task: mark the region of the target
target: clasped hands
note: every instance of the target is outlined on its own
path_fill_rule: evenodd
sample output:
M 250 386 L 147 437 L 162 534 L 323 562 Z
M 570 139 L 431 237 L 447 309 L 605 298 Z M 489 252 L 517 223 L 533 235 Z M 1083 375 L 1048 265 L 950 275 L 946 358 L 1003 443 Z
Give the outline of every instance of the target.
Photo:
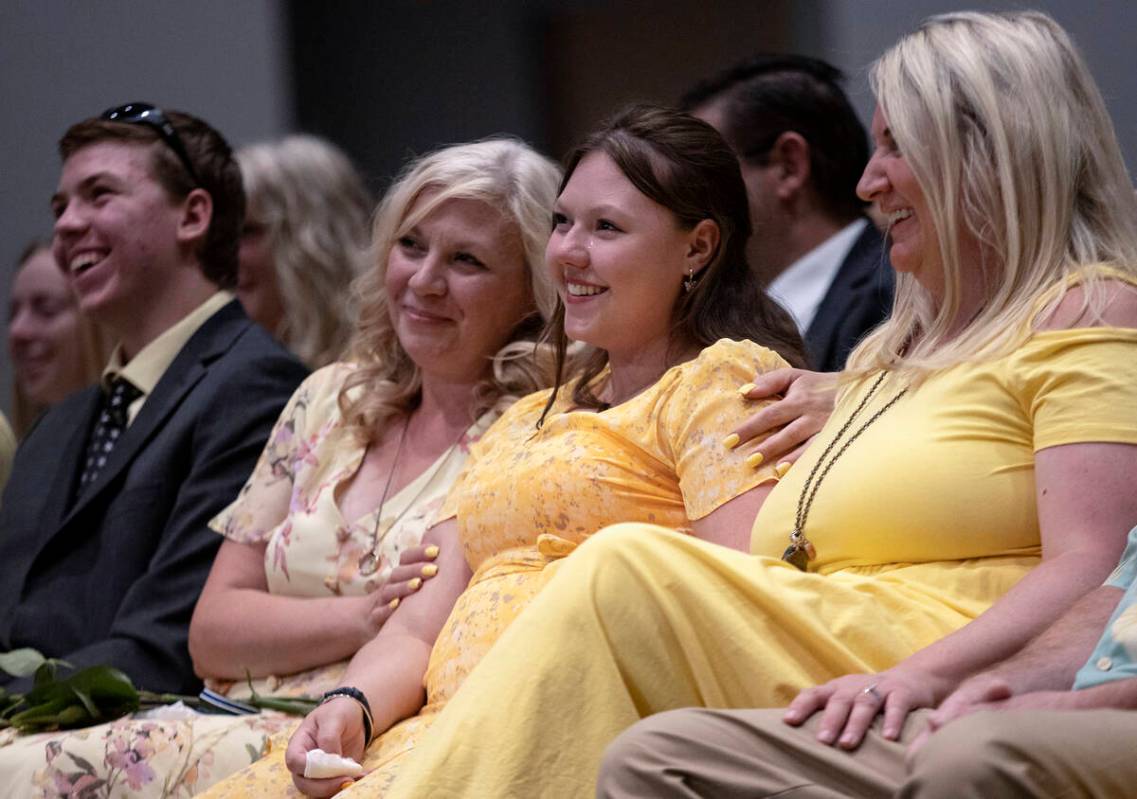
M 846 675 L 801 692 L 786 710 L 782 720 L 793 726 L 799 726 L 815 713 L 822 713 L 817 739 L 822 743 L 849 750 L 858 747 L 878 714 L 883 714 L 881 734 L 887 740 L 899 740 L 905 720 L 912 711 L 921 708 L 937 708 L 925 716 L 927 726 L 911 741 L 909 755 L 923 747 L 931 735 L 952 721 L 975 712 L 995 710 L 1028 709 L 1072 709 L 1075 693 L 1068 691 L 1018 692 L 1009 680 L 993 672 L 983 672 L 959 683 L 919 669 L 902 665 L 879 673 Z

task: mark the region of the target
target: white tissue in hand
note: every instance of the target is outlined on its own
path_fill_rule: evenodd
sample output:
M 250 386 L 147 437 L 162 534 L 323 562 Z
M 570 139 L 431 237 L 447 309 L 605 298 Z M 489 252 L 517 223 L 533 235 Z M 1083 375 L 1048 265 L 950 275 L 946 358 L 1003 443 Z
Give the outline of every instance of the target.
M 363 775 L 363 767 L 353 759 L 326 752 L 317 748 L 307 751 L 304 778 L 319 779 L 337 777 L 357 777 Z

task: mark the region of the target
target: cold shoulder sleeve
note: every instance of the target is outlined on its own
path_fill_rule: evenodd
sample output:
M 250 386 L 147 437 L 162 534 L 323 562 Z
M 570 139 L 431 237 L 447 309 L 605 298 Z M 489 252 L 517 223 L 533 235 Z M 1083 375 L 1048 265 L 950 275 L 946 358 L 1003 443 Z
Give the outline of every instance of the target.
M 675 380 L 667 389 L 659 417 L 661 442 L 674 463 L 688 518 L 692 520 L 702 518 L 731 499 L 764 482 L 777 480 L 774 462 L 764 463 L 756 469 L 745 463 L 759 442 L 755 441 L 734 449 L 723 447 L 723 439 L 745 420 L 769 403 L 745 399 L 737 392 L 740 386 L 753 380 L 757 374 L 788 366 L 784 359 L 772 351 L 751 342 L 739 342 L 723 339 L 703 350 L 697 358 L 674 371 Z
M 310 375 L 291 397 L 274 426 L 255 468 L 236 499 L 210 522 L 211 529 L 236 542 L 249 544 L 264 542 L 289 515 L 298 468 L 305 463 L 311 465 L 330 454 L 318 445 L 329 428 L 339 420 L 338 398 L 339 390 L 352 368 L 346 364 L 338 363 L 328 366 Z
M 1045 331 L 1035 334 L 1010 361 L 1011 383 L 1032 423 L 1034 451 L 1064 444 L 1090 442 L 1137 443 L 1137 329 L 1100 327 Z

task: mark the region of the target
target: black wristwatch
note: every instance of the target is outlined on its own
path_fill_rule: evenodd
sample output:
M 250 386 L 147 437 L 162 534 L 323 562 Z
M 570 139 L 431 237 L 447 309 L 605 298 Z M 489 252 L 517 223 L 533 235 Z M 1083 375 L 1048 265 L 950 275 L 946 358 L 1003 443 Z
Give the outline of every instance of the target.
M 341 686 L 328 691 L 323 694 L 320 705 L 338 696 L 344 696 L 355 700 L 360 706 L 362 712 L 365 743 L 365 747 L 371 743 L 373 732 L 373 720 L 370 705 L 364 693 L 357 688 L 350 686 Z

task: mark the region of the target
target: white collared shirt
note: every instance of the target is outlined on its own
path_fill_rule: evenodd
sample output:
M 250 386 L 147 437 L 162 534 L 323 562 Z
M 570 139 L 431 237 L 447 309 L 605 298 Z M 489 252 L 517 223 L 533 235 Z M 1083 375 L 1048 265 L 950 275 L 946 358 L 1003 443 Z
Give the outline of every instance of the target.
M 766 292 L 790 312 L 803 335 L 811 324 L 820 305 L 842 264 L 869 221 L 860 217 L 794 262 L 773 280 Z

